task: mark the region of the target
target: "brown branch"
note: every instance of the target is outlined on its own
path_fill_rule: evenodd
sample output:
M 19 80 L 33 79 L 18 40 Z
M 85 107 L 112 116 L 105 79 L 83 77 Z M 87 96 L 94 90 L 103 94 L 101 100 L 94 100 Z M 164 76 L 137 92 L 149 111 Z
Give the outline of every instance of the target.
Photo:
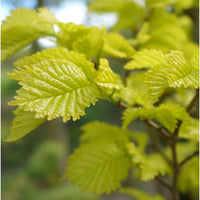
M 145 122 L 147 125 L 153 128 L 159 132 L 163 138 L 165 138 L 168 143 L 170 144 L 171 135 L 160 125 L 157 124 L 151 120 L 145 118 L 141 118 L 141 120 Z
M 187 106 L 186 110 L 189 114 L 190 113 L 195 104 L 199 97 L 199 88 L 198 90 L 197 88 L 196 93 L 189 105 Z
M 151 140 L 155 149 L 159 154 L 160 152 L 160 154 L 169 165 L 171 165 L 171 161 L 164 152 L 161 145 L 159 140 L 157 136 L 158 135 L 156 135 L 149 130 L 148 133 Z
M 183 160 L 180 162 L 179 167 L 181 167 L 192 158 L 197 155 L 199 155 L 199 149 L 197 149 L 197 150 L 193 152 L 193 153 L 188 156 Z
M 180 127 L 182 123 L 182 121 L 180 120 L 178 120 L 178 123 L 176 128 L 173 134 L 175 136 L 174 139 L 175 140 L 177 141 L 178 139 L 178 135 Z
M 172 191 L 173 199 L 175 200 L 179 200 L 179 193 L 177 184 L 179 172 L 179 167 L 177 158 L 176 143 L 178 141 L 174 140 L 172 145 L 171 146 L 172 153 L 173 163 L 173 167 L 172 165 L 173 171 L 173 177 L 172 181 L 173 181 L 172 187 Z
M 162 177 L 156 176 L 155 179 L 156 180 L 160 183 L 165 187 L 169 189 L 170 191 L 172 189 L 171 185 L 161 178 Z

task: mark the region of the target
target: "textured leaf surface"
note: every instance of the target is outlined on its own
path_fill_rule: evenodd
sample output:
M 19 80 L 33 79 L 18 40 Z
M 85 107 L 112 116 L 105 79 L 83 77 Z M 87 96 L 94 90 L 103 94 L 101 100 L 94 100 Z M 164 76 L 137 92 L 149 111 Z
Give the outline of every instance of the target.
M 132 60 L 125 65 L 124 68 L 127 69 L 134 69 L 139 68 L 137 69 L 144 68 L 148 68 L 156 64 L 158 64 L 166 61 L 165 55 L 160 51 L 156 50 L 151 50 L 145 49 L 143 50 L 138 52 L 133 56 L 133 60 Z
M 103 34 L 100 29 L 99 29 L 96 27 L 90 27 L 89 31 L 88 33 L 84 35 L 79 38 L 74 42 L 72 46 L 73 50 L 77 51 L 78 52 L 83 53 L 85 54 L 87 58 L 93 58 L 97 60 L 98 60 L 101 53 L 101 51 L 103 47 L 104 42 L 103 38 Z M 86 27 L 85 28 L 86 30 Z M 71 35 L 70 36 L 71 38 Z
M 16 65 L 19 70 L 16 70 L 10 74 L 10 77 L 19 81 L 19 84 L 23 87 L 17 91 L 18 95 L 16 96 L 14 101 L 10 102 L 10 105 L 17 105 L 27 111 L 36 111 L 36 118 L 44 118 L 46 115 L 48 120 L 62 116 L 64 123 L 72 117 L 75 121 L 85 114 L 84 109 L 97 101 L 97 97 L 99 96 L 99 92 L 94 83 L 92 82 L 95 74 L 93 64 L 85 59 L 84 55 L 73 52 L 69 52 L 63 48 L 55 48 L 40 52 L 30 57 L 20 60 Z M 56 59 L 52 58 L 56 56 Z
M 154 65 L 146 74 L 145 81 L 147 89 L 147 93 L 148 93 L 153 103 L 159 100 L 159 98 L 164 91 L 167 86 L 167 79 L 165 70 L 167 69 L 166 64 L 161 63 L 161 64 Z
M 16 115 L 14 121 L 13 119 L 11 130 L 11 135 L 4 141 L 8 142 L 12 142 L 21 138 L 33 130 L 41 124 L 47 119 L 45 118 L 35 118 L 35 112 L 25 111 L 21 110 L 23 109 L 18 109 L 13 113 Z
M 158 64 L 152 67 L 146 74 L 146 84 L 148 91 L 148 92 L 151 97 L 153 102 L 156 102 L 167 86 L 172 87 L 183 87 L 187 88 L 189 87 L 196 88 L 196 90 L 199 86 L 199 73 L 198 66 L 194 67 L 187 62 L 184 57 L 183 53 L 180 51 L 171 51 L 170 53 L 166 55 L 166 59 L 167 59 L 166 63 Z
M 120 77 L 116 74 L 114 73 L 110 67 L 107 59 L 100 59 L 100 64 L 98 68 L 97 75 L 95 79 L 95 81 L 98 85 L 102 87 L 111 89 L 115 88 L 116 89 L 120 89 L 122 86 L 122 84 L 120 84 Z
M 73 183 L 81 188 L 81 189 L 90 191 L 90 192 L 99 194 L 102 193 L 109 193 L 114 190 L 120 186 L 120 181 L 124 179 L 127 175 L 127 172 L 130 166 L 130 161 L 128 157 L 114 142 L 107 140 L 97 140 L 86 144 L 84 144 L 80 147 L 74 153 L 69 159 L 69 165 L 67 169 L 67 173 L 66 175 L 69 179 Z
M 115 92 L 113 96 L 116 100 L 117 101 L 121 100 L 122 101 L 127 104 L 127 105 L 132 106 L 136 104 L 142 105 L 145 106 L 151 106 L 152 104 L 149 98 L 149 97 L 146 92 L 140 90 L 134 89 L 130 89 L 125 87 L 120 90 Z
M 87 27 L 82 26 L 84 25 L 77 25 L 73 23 L 69 23 L 65 24 L 66 23 L 60 23 L 59 26 L 60 29 L 58 33 L 57 34 L 58 42 L 66 47 L 70 50 L 72 50 L 74 42 L 75 42 L 80 38 L 85 36 L 89 33 L 90 29 Z
M 104 42 L 104 37 L 102 32 L 99 28 L 95 27 L 86 27 L 82 25 L 77 25 L 73 23 L 63 24 L 65 23 L 60 23 L 59 26 L 60 29 L 56 36 L 57 36 L 59 44 L 66 47 L 70 50 L 74 50 L 80 53 L 84 53 L 88 59 L 89 58 L 98 59 L 102 50 Z
M 171 52 L 168 56 L 167 60 L 168 62 L 168 66 L 171 68 L 167 70 L 168 74 L 168 83 L 170 87 L 180 87 L 182 86 L 186 88 L 189 87 L 193 87 L 197 89 L 199 86 L 199 72 L 198 67 L 197 65 L 194 69 L 191 64 L 190 66 L 185 59 L 183 53 L 179 51 L 171 51 Z
M 189 120 L 189 115 L 185 110 L 185 109 L 178 104 L 168 103 L 164 104 L 162 104 L 158 107 L 153 107 L 133 108 L 128 108 L 123 114 L 123 128 L 125 128 L 134 120 L 139 117 L 143 117 L 149 119 L 155 119 L 164 126 L 170 131 L 173 132 L 176 127 L 177 121 L 177 119 L 182 120 Z
M 162 158 L 159 154 L 155 153 L 148 155 L 150 156 L 146 156 L 132 143 L 127 143 L 126 148 L 127 146 L 127 150 L 129 153 L 133 166 L 135 165 L 139 166 L 139 167 L 141 171 L 141 179 L 144 181 L 148 181 L 152 179 L 154 179 L 154 177 L 160 174 L 163 175 L 169 170 L 167 164 Z
M 108 33 L 106 36 L 105 40 L 105 44 L 104 49 L 103 49 L 106 54 L 121 58 L 129 58 L 134 55 L 135 51 L 131 45 L 125 39 L 125 38 L 120 35 L 116 33 Z
M 26 46 L 31 43 L 35 40 L 40 37 L 51 35 L 54 35 L 53 25 L 53 23 L 46 19 L 52 14 L 44 8 L 40 8 L 37 12 L 33 10 L 22 8 L 20 8 L 13 11 L 11 11 L 11 15 L 8 17 L 6 19 L 2 24 L 1 30 L 2 30 L 1 40 L 2 42 L 1 46 L 2 50 L 1 54 L 2 60 L 6 59 L 6 58 L 14 53 L 18 50 Z M 54 19 L 55 23 L 56 19 Z

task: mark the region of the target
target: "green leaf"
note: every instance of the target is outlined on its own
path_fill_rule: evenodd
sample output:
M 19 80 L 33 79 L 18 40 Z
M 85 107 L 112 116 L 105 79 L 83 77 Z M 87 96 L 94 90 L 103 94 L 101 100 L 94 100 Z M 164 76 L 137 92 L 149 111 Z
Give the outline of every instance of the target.
M 145 108 L 130 108 L 124 111 L 122 119 L 123 119 L 123 127 L 124 129 L 133 121 L 137 118 L 139 117 L 143 117 L 149 119 L 155 118 L 153 119 L 155 119 L 162 124 L 171 131 L 173 131 L 176 126 L 176 122 L 177 122 L 175 118 L 171 112 L 169 110 L 165 109 L 153 108 L 155 107 L 150 108 L 146 107 L 148 108 L 143 107 Z
M 22 110 L 24 109 L 18 109 L 14 111 L 15 116 L 16 114 L 14 121 L 13 119 L 11 130 L 11 135 L 4 141 L 8 142 L 12 142 L 17 140 L 21 138 L 33 130 L 41 124 L 47 119 L 45 118 L 35 118 L 35 112 L 25 111 Z
M 1 57 L 3 61 L 4 60 L 11 55 L 20 49 L 25 47 L 29 44 L 36 40 L 37 38 L 45 36 L 51 36 L 55 34 L 53 28 L 53 23 L 46 19 L 51 15 L 50 12 L 43 8 L 39 9 L 38 12 L 37 12 L 33 10 L 23 8 L 19 8 L 11 12 L 11 15 L 8 17 L 6 19 L 2 24 L 1 31 L 2 29 L 2 41 L 2 47 Z
M 151 106 L 152 104 L 149 98 L 149 97 L 145 91 L 141 91 L 136 89 L 132 89 L 124 87 L 120 90 L 115 92 L 113 95 L 113 99 L 117 99 L 115 100 L 118 101 L 120 100 L 130 106 L 136 105 L 137 104 L 145 106 Z
M 139 166 L 139 167 L 141 171 L 141 179 L 144 181 L 148 181 L 154 179 L 154 177 L 160 174 L 163 175 L 169 171 L 168 166 L 167 164 L 159 154 L 155 153 L 149 154 L 151 155 L 146 156 L 132 143 L 127 143 L 126 147 L 129 154 L 130 155 L 133 166 L 135 165 Z
M 195 157 L 193 157 L 189 162 L 185 163 L 181 169 L 181 171 L 179 175 L 178 187 L 181 192 L 185 193 L 190 192 L 194 194 L 198 194 L 199 190 L 199 157 L 197 156 Z M 185 148 L 187 148 L 189 147 L 185 145 Z
M 187 34 L 185 30 L 185 26 L 183 27 L 180 23 L 180 17 L 178 17 L 173 13 L 169 12 L 166 8 L 160 8 L 158 9 L 154 9 L 149 20 L 149 28 L 146 32 L 146 33 L 149 37 L 147 41 L 139 46 L 140 49 L 144 48 L 151 49 L 155 49 L 160 50 L 166 53 L 167 53 L 172 49 L 177 49 L 181 50 L 185 48 L 185 44 L 187 43 L 189 39 Z
M 56 36 L 57 36 L 58 40 L 58 43 L 62 46 L 66 47 L 70 50 L 74 50 L 80 53 L 84 53 L 85 54 L 87 58 L 92 58 L 96 60 L 98 60 L 104 43 L 104 36 L 102 32 L 99 28 L 95 27 L 86 27 L 82 25 L 77 25 L 73 23 L 63 24 L 65 23 L 60 23 L 59 26 L 60 29 Z
M 106 33 L 105 44 L 103 50 L 106 54 L 121 58 L 129 58 L 133 56 L 135 52 L 135 51 L 131 45 L 128 42 L 125 38 L 120 35 L 116 33 L 108 33 L 107 35 Z
M 112 88 L 118 89 L 122 88 L 122 83 L 121 83 L 119 75 L 115 74 L 110 67 L 107 59 L 100 59 L 100 64 L 98 68 L 97 75 L 95 79 L 95 82 L 100 86 L 104 88 L 105 88 L 114 89 Z
M 167 86 L 167 78 L 165 70 L 167 69 L 166 64 L 161 63 L 161 64 L 154 65 L 153 67 L 148 70 L 145 76 L 145 80 L 147 91 L 151 99 L 152 103 L 158 102 L 159 98 L 164 91 Z
M 124 1 L 122 0 L 109 0 L 111 1 L 103 0 L 96 0 L 91 2 L 90 2 L 88 7 L 90 11 L 99 12 L 116 12 L 120 10 L 121 10 L 122 6 L 124 5 Z
M 160 175 L 164 175 L 165 174 L 169 171 L 167 163 L 164 161 L 160 154 L 156 153 L 153 153 L 148 156 L 147 157 L 145 164 L 141 165 L 141 176 L 142 180 L 147 181 L 153 179 L 154 179 L 154 177 L 160 174 Z
M 199 139 L 199 120 L 194 118 L 190 118 L 190 120 L 184 121 L 181 126 L 179 132 L 179 137 L 188 139 L 197 141 L 198 143 Z
M 161 124 L 166 127 L 169 131 L 173 132 L 176 127 L 177 121 L 177 119 L 181 120 L 186 121 L 190 119 L 189 115 L 185 110 L 185 109 L 178 104 L 168 103 L 164 103 L 166 104 L 162 104 L 158 107 L 153 107 L 133 108 L 127 108 L 123 114 L 123 127 L 124 129 L 134 120 L 139 117 L 143 117 L 149 119 L 155 119 Z
M 81 137 L 81 141 L 91 141 L 99 139 L 107 138 L 112 140 L 120 144 L 128 141 L 127 135 L 129 134 L 129 131 L 124 131 L 117 126 L 105 123 L 105 122 L 94 121 L 89 123 L 88 123 L 82 127 L 82 129 L 84 132 L 82 136 Z
M 72 117 L 75 121 L 85 114 L 84 109 L 97 101 L 97 97 L 99 97 L 99 91 L 93 81 L 95 74 L 94 67 L 92 63 L 86 60 L 84 55 L 74 52 L 70 52 L 63 48 L 56 48 L 52 49 L 48 49 L 26 58 L 19 61 L 16 65 L 18 69 L 11 73 L 10 77 L 19 81 L 19 84 L 23 87 L 17 91 L 18 94 L 12 102 L 10 102 L 10 105 L 17 105 L 21 108 L 22 106 L 25 111 L 36 111 L 36 118 L 43 118 L 47 116 L 48 120 L 62 116 L 64 122 L 68 121 Z
M 128 142 L 128 138 L 135 141 L 139 148 L 142 150 L 145 148 L 147 142 L 147 138 L 148 139 L 146 134 L 142 132 L 133 132 L 128 130 L 124 130 L 116 126 L 109 124 L 108 124 L 104 122 L 94 121 L 88 123 L 81 128 L 84 131 L 81 137 L 81 140 L 82 142 L 103 139 L 108 138 L 106 139 L 112 140 L 117 144 L 123 148 L 124 144 L 124 143 Z
M 175 1 L 176 3 L 176 0 L 161 0 L 163 1 L 157 0 L 147 0 L 146 3 L 147 6 L 153 8 L 165 7 L 170 5 L 174 4 Z
M 157 194 L 153 196 L 150 195 L 143 191 L 137 189 L 127 188 L 124 188 L 120 189 L 120 192 L 127 194 L 135 198 L 137 198 L 137 200 L 164 200 L 164 198 L 158 194 Z
M 104 39 L 103 34 L 100 29 L 99 29 L 96 27 L 91 27 L 88 33 L 84 35 L 81 35 L 81 37 L 77 38 L 76 42 L 75 40 L 72 46 L 73 50 L 77 51 L 78 52 L 83 53 L 85 54 L 87 58 L 93 58 L 98 61 L 99 57 L 101 53 L 102 47 L 103 49 Z M 71 35 L 70 36 L 71 38 Z
M 168 55 L 167 62 L 167 66 L 171 68 L 167 70 L 168 74 L 168 83 L 170 87 L 180 87 L 182 86 L 186 88 L 191 87 L 193 87 L 197 89 L 199 86 L 199 72 L 197 66 L 195 68 L 188 64 L 184 57 L 183 53 L 180 51 L 171 51 Z
M 166 61 L 165 55 L 160 51 L 152 49 L 152 50 L 145 49 L 138 52 L 133 56 L 133 60 L 129 61 L 124 67 L 126 69 L 132 70 L 133 69 L 148 68 L 156 64 L 162 63 Z
M 77 25 L 73 23 L 69 23 L 65 24 L 66 23 L 60 23 L 59 26 L 60 29 L 58 33 L 57 32 L 58 43 L 65 46 L 66 47 L 70 50 L 74 49 L 73 48 L 73 43 L 77 41 L 80 38 L 87 35 L 89 32 L 89 28 L 82 25 Z
M 196 88 L 196 90 L 199 86 L 199 82 L 198 69 L 193 67 L 186 61 L 182 52 L 180 51 L 171 51 L 170 53 L 166 55 L 166 59 L 167 59 L 166 63 L 160 64 L 158 64 L 152 67 L 146 74 L 146 80 L 145 80 L 149 95 L 150 95 L 153 102 L 159 101 L 158 100 L 159 96 L 163 93 L 164 90 L 167 86 L 172 87 L 183 87 L 187 88 L 189 87 Z
M 133 1 L 131 0 L 122 1 L 124 2 L 123 6 L 121 6 L 121 8 L 118 14 L 118 20 L 117 22 L 111 30 L 114 31 L 118 31 L 126 29 L 131 29 L 134 27 L 139 27 L 141 24 L 144 18 L 145 12 L 144 13 L 144 8 Z
M 74 153 L 69 159 L 66 177 L 68 177 L 71 182 L 78 186 L 83 190 L 87 190 L 93 193 L 101 194 L 102 193 L 109 193 L 116 189 L 120 186 L 120 181 L 124 179 L 127 175 L 130 165 L 130 161 L 125 152 L 121 149 L 111 140 L 97 140 L 81 145 Z

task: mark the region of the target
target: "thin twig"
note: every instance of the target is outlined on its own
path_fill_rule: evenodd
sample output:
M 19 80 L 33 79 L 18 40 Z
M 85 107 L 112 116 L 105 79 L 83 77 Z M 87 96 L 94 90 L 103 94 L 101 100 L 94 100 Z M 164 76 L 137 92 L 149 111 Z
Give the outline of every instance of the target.
M 170 143 L 171 136 L 162 126 L 157 124 L 151 120 L 145 118 L 141 118 L 141 120 L 145 122 L 145 123 L 159 132 L 162 136 L 163 137 L 165 138 L 168 143 Z
M 198 90 L 197 88 L 196 93 L 189 105 L 187 106 L 186 110 L 189 114 L 190 113 L 195 104 L 199 97 L 199 88 Z
M 153 144 L 156 151 L 160 153 L 160 154 L 169 165 L 173 164 L 171 162 L 171 161 L 164 152 L 161 145 L 159 140 L 157 136 L 158 135 L 156 135 L 149 130 L 148 133 L 151 140 Z
M 183 160 L 180 162 L 179 167 L 181 167 L 192 158 L 197 155 L 199 155 L 199 149 L 197 149 L 197 150 L 188 156 Z
M 172 189 L 171 185 L 161 178 L 162 177 L 156 176 L 155 179 L 165 187 L 169 189 L 170 191 Z
M 172 191 L 173 199 L 175 200 L 179 200 L 179 194 L 177 184 L 179 172 L 179 167 L 177 159 L 176 143 L 178 141 L 174 140 L 173 143 L 173 145 L 171 145 L 172 154 L 173 162 L 173 177 L 172 182 L 173 180 Z
M 173 139 L 178 140 L 178 135 L 180 127 L 182 123 L 182 121 L 180 120 L 178 120 L 178 123 L 176 128 L 173 134 L 175 137 L 175 138 Z

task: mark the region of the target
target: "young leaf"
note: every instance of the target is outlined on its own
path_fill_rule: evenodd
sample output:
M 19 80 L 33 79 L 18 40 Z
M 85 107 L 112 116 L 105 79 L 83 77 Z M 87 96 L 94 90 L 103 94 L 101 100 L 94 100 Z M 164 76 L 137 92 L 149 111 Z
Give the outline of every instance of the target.
M 110 67 L 107 59 L 100 59 L 100 64 L 98 68 L 97 75 L 95 79 L 95 82 L 100 86 L 105 88 L 114 89 L 112 88 L 118 89 L 122 88 L 122 83 L 120 83 L 120 77 L 116 74 L 114 73 Z
M 2 29 L 2 51 L 1 56 L 3 61 L 4 60 L 9 56 L 16 52 L 18 50 L 26 46 L 31 43 L 38 38 L 41 37 L 50 35 L 50 36 L 55 34 L 53 28 L 53 23 L 48 20 L 46 22 L 46 19 L 50 16 L 50 12 L 43 8 L 39 9 L 38 12 L 37 12 L 33 10 L 23 8 L 19 8 L 11 12 L 11 16 L 7 17 L 7 18 L 2 24 L 1 31 Z M 55 23 L 56 19 L 54 19 Z
M 155 153 L 150 154 L 149 156 L 145 156 L 133 143 L 127 143 L 126 147 L 129 154 L 130 155 L 133 166 L 135 165 L 139 166 L 139 167 L 141 171 L 141 179 L 144 181 L 148 181 L 152 179 L 154 179 L 154 177 L 160 174 L 163 175 L 169 171 L 167 163 L 162 159 L 162 158 L 159 154 Z
M 73 155 L 69 157 L 69 161 L 67 171 L 65 177 L 68 177 L 70 181 L 81 188 L 81 189 L 90 191 L 91 193 L 95 193 L 99 194 L 104 193 L 109 193 L 114 190 L 120 186 L 120 181 L 124 179 L 127 175 L 130 165 L 130 161 L 128 157 L 123 150 L 118 147 L 112 140 L 102 140 L 102 139 L 83 144 L 75 151 Z
M 67 47 L 70 50 L 74 50 L 80 53 L 84 53 L 88 59 L 91 58 L 98 60 L 104 43 L 103 36 L 104 38 L 103 34 L 99 28 L 95 27 L 86 27 L 82 25 L 77 25 L 73 23 L 63 24 L 65 23 L 60 23 L 59 26 L 60 29 L 56 36 L 57 36 L 59 45 Z
M 133 121 L 137 118 L 139 117 L 143 117 L 149 119 L 155 118 L 153 119 L 155 119 L 171 131 L 173 131 L 176 126 L 176 120 L 172 113 L 169 110 L 165 109 L 161 109 L 153 107 L 152 108 L 144 107 L 142 108 L 130 108 L 126 110 L 125 111 L 123 114 L 123 127 L 124 129 Z
M 185 110 L 185 109 L 178 104 L 168 103 L 164 103 L 166 104 L 162 104 L 158 107 L 153 107 L 133 108 L 128 108 L 123 114 L 123 128 L 126 128 L 130 122 L 131 123 L 134 120 L 139 117 L 143 117 L 149 119 L 155 118 L 153 119 L 155 119 L 164 126 L 170 131 L 173 132 L 176 127 L 177 121 L 177 119 L 184 121 L 186 121 L 190 119 L 189 115 Z
M 62 116 L 64 122 L 68 121 L 72 117 L 75 121 L 85 114 L 84 109 L 97 101 L 97 97 L 99 97 L 99 91 L 93 81 L 95 73 L 93 64 L 85 59 L 84 55 L 73 52 L 69 52 L 64 48 L 55 48 L 53 49 L 45 50 L 23 60 L 20 60 L 18 64 L 16 65 L 19 70 L 15 70 L 10 76 L 12 78 L 20 81 L 19 83 L 23 87 L 17 91 L 18 95 L 16 96 L 14 101 L 10 102 L 10 105 L 17 105 L 27 111 L 36 111 L 36 118 L 42 118 L 47 116 L 48 120 Z M 52 58 L 52 54 L 57 55 L 56 59 Z M 20 62 L 21 66 L 18 66 Z
M 97 0 L 90 2 L 88 7 L 90 11 L 99 12 L 108 12 L 113 11 L 111 12 L 116 12 L 120 10 L 121 10 L 122 6 L 123 6 L 124 2 L 123 0 L 109 0 L 111 1 L 103 0 Z
M 110 139 L 118 143 L 123 143 L 128 141 L 127 135 L 129 134 L 129 131 L 124 131 L 117 126 L 112 125 L 104 122 L 95 121 L 93 122 L 88 123 L 82 127 L 82 129 L 84 132 L 80 139 L 83 141 L 89 141 L 106 138 Z
M 138 68 L 138 69 L 143 68 L 148 68 L 156 64 L 162 63 L 166 61 L 166 58 L 164 54 L 160 51 L 152 49 L 152 50 L 145 49 L 138 52 L 132 57 L 134 59 L 130 61 L 124 66 L 125 69 L 129 69 L 130 70 Z
M 60 23 L 59 26 L 60 29 L 58 33 L 57 32 L 58 43 L 66 47 L 70 50 L 74 49 L 73 48 L 73 44 L 81 38 L 87 36 L 90 31 L 90 28 L 86 27 L 85 27 L 82 25 L 77 25 L 73 23 L 69 23 L 65 24 L 66 23 Z
M 115 100 L 118 101 L 120 100 L 127 104 L 127 105 L 132 106 L 136 104 L 142 105 L 145 106 L 152 106 L 152 104 L 149 98 L 149 97 L 145 91 L 138 90 L 136 89 L 132 89 L 124 87 L 120 90 L 115 92 L 113 95 L 113 99 L 117 99 Z
M 190 118 L 190 120 L 184 121 L 181 126 L 179 132 L 179 137 L 188 139 L 197 141 L 198 143 L 199 139 L 199 121 L 198 119 Z
M 170 68 L 166 71 L 168 72 L 167 77 L 168 75 L 168 83 L 170 87 L 180 87 L 182 86 L 186 88 L 191 87 L 196 88 L 196 90 L 199 86 L 199 73 L 198 66 L 195 67 L 195 68 L 191 65 L 189 65 L 185 59 L 183 53 L 179 51 L 171 51 L 167 56 L 167 66 Z
M 167 82 L 166 69 L 167 68 L 165 63 L 161 63 L 156 65 L 155 65 L 151 68 L 147 72 L 145 76 L 145 80 L 147 91 L 151 99 L 152 103 L 158 102 L 159 98 L 164 91 L 167 86 Z
M 131 45 L 128 42 L 125 38 L 120 35 L 116 33 L 108 33 L 106 36 L 105 40 L 105 44 L 103 50 L 106 54 L 121 58 L 129 58 L 133 56 L 135 52 L 135 51 Z
M 11 135 L 4 141 L 8 142 L 12 142 L 17 140 L 21 138 L 33 130 L 41 124 L 47 119 L 45 118 L 35 118 L 35 112 L 27 111 L 23 111 L 23 109 L 18 109 L 14 111 L 15 116 L 16 114 L 14 121 L 13 119 L 11 130 Z
M 105 122 L 94 121 L 89 123 L 88 123 L 82 127 L 82 129 L 84 132 L 81 137 L 81 141 L 90 141 L 97 140 L 105 138 L 112 140 L 117 144 L 123 148 L 125 142 L 128 142 L 128 138 L 130 139 L 134 139 L 137 144 L 138 144 L 138 148 L 142 149 L 143 150 L 145 148 L 147 140 L 147 136 L 145 133 L 139 132 L 134 132 L 127 130 L 123 130 L 117 126 L 105 123 Z
M 73 50 L 74 50 L 78 52 L 83 53 L 85 54 L 87 58 L 93 58 L 98 61 L 101 51 L 103 47 L 104 42 L 103 39 L 103 35 L 101 31 L 101 30 L 96 27 L 91 27 L 89 32 L 88 33 L 88 34 L 82 36 L 75 41 L 72 46 Z
M 154 65 L 146 74 L 146 84 L 148 91 L 149 95 L 150 95 L 153 102 L 156 102 L 167 86 L 172 87 L 181 87 L 181 86 L 186 88 L 190 87 L 198 89 L 199 85 L 199 80 L 198 71 L 199 71 L 197 67 L 195 68 L 186 61 L 182 52 L 180 51 L 171 51 L 170 53 L 166 55 L 166 63 Z
M 147 0 L 146 3 L 147 6 L 150 7 L 154 8 L 165 7 L 173 4 L 177 1 L 175 0 L 161 0 L 163 1 L 157 0 Z

